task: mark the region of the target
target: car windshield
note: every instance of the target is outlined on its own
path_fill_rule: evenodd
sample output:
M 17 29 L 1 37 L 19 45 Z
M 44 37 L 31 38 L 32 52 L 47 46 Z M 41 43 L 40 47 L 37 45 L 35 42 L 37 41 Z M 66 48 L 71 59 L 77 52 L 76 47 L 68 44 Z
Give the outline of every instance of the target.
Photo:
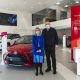
M 20 35 L 18 34 L 8 34 L 7 37 L 9 39 L 13 39 L 20 38 Z
M 20 38 L 16 41 L 16 44 L 31 44 L 32 42 L 32 37 L 30 36 L 24 36 Z
M 8 34 L 7 37 L 9 39 L 11 35 L 12 34 Z

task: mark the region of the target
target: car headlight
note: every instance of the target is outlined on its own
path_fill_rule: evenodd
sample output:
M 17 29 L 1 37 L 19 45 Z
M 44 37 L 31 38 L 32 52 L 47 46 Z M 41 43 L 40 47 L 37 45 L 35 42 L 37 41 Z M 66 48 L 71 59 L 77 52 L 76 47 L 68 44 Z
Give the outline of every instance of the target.
M 17 55 L 19 53 L 16 51 L 14 51 L 13 54 Z

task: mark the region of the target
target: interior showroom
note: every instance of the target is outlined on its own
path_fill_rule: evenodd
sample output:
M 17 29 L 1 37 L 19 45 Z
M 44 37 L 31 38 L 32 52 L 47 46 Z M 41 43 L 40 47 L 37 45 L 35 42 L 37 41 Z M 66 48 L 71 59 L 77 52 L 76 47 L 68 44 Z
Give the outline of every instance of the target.
M 80 0 L 0 0 L 0 80 L 80 80 Z

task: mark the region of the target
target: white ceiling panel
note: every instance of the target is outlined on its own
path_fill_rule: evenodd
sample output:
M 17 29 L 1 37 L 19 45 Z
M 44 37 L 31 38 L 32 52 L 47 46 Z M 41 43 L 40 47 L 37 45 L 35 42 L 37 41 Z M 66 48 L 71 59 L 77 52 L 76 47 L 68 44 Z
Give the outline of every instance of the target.
M 52 6 L 57 2 L 62 1 L 60 0 L 0 0 L 0 9 L 6 9 L 10 10 L 14 11 L 12 10 L 18 11 L 16 10 L 21 11 L 28 11 L 32 13 L 36 12 L 45 8 Z

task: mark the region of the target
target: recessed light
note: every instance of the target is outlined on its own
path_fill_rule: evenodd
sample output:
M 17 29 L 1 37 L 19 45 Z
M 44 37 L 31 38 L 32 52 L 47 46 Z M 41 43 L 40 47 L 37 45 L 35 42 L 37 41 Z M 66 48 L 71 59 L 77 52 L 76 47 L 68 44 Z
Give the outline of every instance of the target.
M 69 5 L 65 5 L 64 7 L 69 7 Z
M 79 3 L 79 1 L 74 2 L 77 3 Z
M 61 3 L 59 2 L 55 3 L 58 5 Z

